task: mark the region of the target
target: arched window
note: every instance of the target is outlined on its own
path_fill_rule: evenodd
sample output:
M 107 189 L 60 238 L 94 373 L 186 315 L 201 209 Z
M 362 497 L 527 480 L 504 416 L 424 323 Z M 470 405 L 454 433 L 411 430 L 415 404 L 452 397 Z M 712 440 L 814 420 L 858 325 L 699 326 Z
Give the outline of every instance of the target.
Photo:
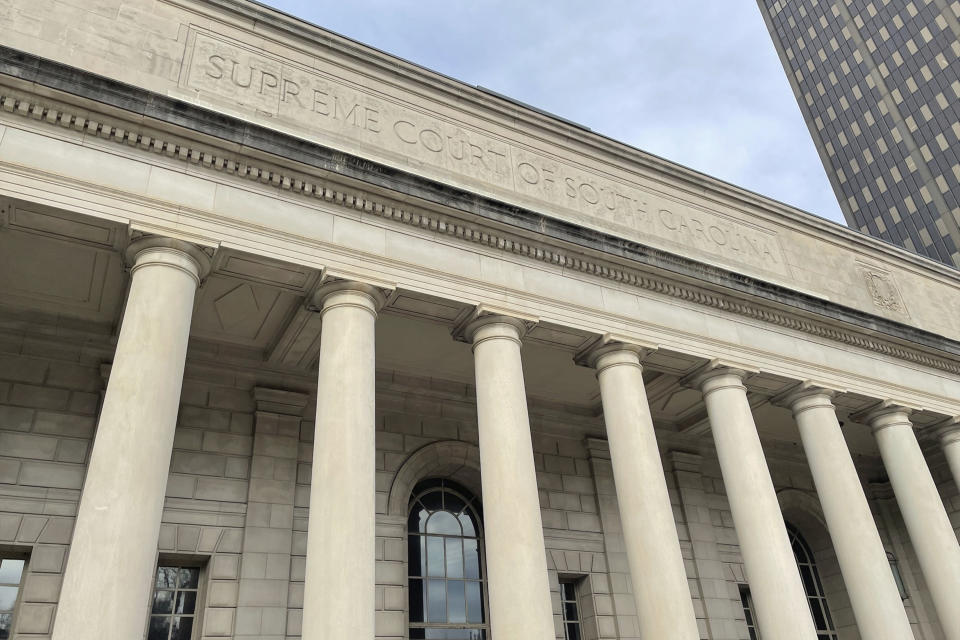
M 834 626 L 825 594 L 812 551 L 796 528 L 788 524 L 787 526 L 790 540 L 806 593 L 818 636 L 818 640 L 839 640 Z
M 487 636 L 485 583 L 481 516 L 479 504 L 467 491 L 447 480 L 426 480 L 414 487 L 410 503 L 408 526 L 409 639 L 450 640 L 485 640 Z

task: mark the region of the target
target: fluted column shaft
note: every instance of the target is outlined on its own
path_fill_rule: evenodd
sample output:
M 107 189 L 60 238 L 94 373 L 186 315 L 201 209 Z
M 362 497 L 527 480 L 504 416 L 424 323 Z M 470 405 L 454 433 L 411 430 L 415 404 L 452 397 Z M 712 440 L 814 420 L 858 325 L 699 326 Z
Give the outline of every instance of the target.
M 912 638 L 912 632 L 872 514 L 840 427 L 832 400 L 832 392 L 816 388 L 808 388 L 788 396 L 783 402 L 791 408 L 798 425 L 802 442 L 820 502 L 861 636 L 873 640 L 906 640 Z
M 719 461 L 761 633 L 766 638 L 777 640 L 816 640 L 817 636 L 802 583 L 756 428 L 740 371 L 720 367 L 696 378 L 705 400 Z
M 321 307 L 322 326 L 308 530 L 302 634 L 303 640 L 366 640 L 374 638 L 375 602 L 375 321 L 382 299 L 377 289 L 357 283 L 339 283 L 320 290 L 314 302 Z
M 77 516 L 53 633 L 54 640 L 100 640 L 104 638 L 142 638 L 146 627 L 163 506 L 181 392 L 195 292 L 210 262 L 194 246 L 172 240 L 152 239 L 133 244 L 128 254 L 133 260 L 130 289 Z
M 908 410 L 896 407 L 885 407 L 867 414 L 865 418 L 873 430 L 895 496 L 946 638 L 950 640 L 960 640 L 960 607 L 957 602 L 960 591 L 960 547 L 914 432 Z
M 476 380 L 478 420 L 491 635 L 498 640 L 554 640 L 554 629 L 538 491 L 520 353 L 522 325 L 511 318 L 493 316 L 477 321 L 466 330 L 467 337 L 473 345 Z
M 645 391 L 639 355 L 635 350 L 614 344 L 590 358 L 597 370 L 617 497 L 640 628 L 640 638 L 647 639 L 699 640 L 700 636 L 694 611 L 677 531 Z

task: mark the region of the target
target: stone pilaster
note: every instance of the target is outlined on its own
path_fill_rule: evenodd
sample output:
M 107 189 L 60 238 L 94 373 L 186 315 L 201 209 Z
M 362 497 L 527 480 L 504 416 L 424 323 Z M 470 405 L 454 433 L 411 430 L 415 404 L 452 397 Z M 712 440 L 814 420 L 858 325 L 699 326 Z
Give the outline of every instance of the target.
M 598 510 L 603 534 L 604 554 L 607 560 L 606 572 L 602 574 L 592 574 L 591 579 L 592 606 L 591 611 L 593 620 L 584 620 L 585 629 L 591 629 L 590 624 L 594 624 L 598 634 L 596 638 L 600 640 L 614 640 L 619 638 L 636 636 L 639 632 L 639 623 L 634 612 L 627 613 L 619 610 L 616 603 L 632 600 L 631 580 L 620 514 L 608 441 L 596 438 L 587 438 L 586 442 L 592 473 L 597 490 Z
M 248 497 L 236 618 L 236 636 L 253 640 L 276 640 L 286 636 L 288 617 L 288 595 L 291 566 L 291 552 L 299 434 L 302 416 L 308 397 L 300 393 L 258 387 L 253 391 L 257 405 Z
M 712 506 L 706 494 L 702 472 L 703 457 L 698 454 L 679 451 L 671 451 L 666 454 L 665 467 L 667 473 L 672 477 L 678 497 L 680 509 L 688 537 L 690 548 L 688 560 L 693 569 L 693 582 L 697 585 L 698 597 L 694 603 L 703 638 L 714 640 L 732 640 L 741 637 L 742 619 L 731 615 L 731 607 L 736 612 L 740 606 L 739 597 L 734 584 L 728 581 L 719 549 L 716 529 L 711 516 Z

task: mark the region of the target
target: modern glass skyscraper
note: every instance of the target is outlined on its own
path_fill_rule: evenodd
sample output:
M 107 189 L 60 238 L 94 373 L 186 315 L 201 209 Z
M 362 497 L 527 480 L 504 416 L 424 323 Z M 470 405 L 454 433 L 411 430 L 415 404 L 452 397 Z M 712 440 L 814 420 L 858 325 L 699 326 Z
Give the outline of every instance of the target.
M 849 226 L 960 268 L 960 19 L 960 0 L 757 0 Z

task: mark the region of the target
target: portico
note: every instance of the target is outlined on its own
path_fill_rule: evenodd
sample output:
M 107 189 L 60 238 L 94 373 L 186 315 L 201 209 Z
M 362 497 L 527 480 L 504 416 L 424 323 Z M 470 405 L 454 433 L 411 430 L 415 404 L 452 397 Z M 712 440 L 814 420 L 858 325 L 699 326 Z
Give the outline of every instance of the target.
M 400 70 L 393 89 L 370 76 L 363 87 L 323 78 L 288 49 L 311 39 L 267 12 L 274 44 L 244 43 L 181 18 L 190 53 L 175 84 L 47 58 L 24 36 L 0 70 L 0 553 L 27 559 L 12 619 L 17 637 L 92 640 L 118 633 L 124 637 L 253 638 L 357 638 L 628 639 L 852 638 L 960 640 L 960 623 L 950 602 L 960 587 L 957 418 L 960 414 L 960 320 L 943 301 L 960 292 L 957 273 L 749 193 L 475 91 L 473 108 L 440 117 L 434 94 L 412 109 L 409 95 L 441 80 L 417 69 Z M 384 73 L 387 58 L 372 50 L 348 65 L 339 46 L 313 53 L 341 75 L 350 64 Z M 260 69 L 262 101 L 230 84 L 233 70 Z M 251 4 L 188 3 L 214 25 Z M 883 518 L 869 483 L 890 481 L 893 515 Z M 803 496 L 804 518 L 782 511 L 784 494 Z

